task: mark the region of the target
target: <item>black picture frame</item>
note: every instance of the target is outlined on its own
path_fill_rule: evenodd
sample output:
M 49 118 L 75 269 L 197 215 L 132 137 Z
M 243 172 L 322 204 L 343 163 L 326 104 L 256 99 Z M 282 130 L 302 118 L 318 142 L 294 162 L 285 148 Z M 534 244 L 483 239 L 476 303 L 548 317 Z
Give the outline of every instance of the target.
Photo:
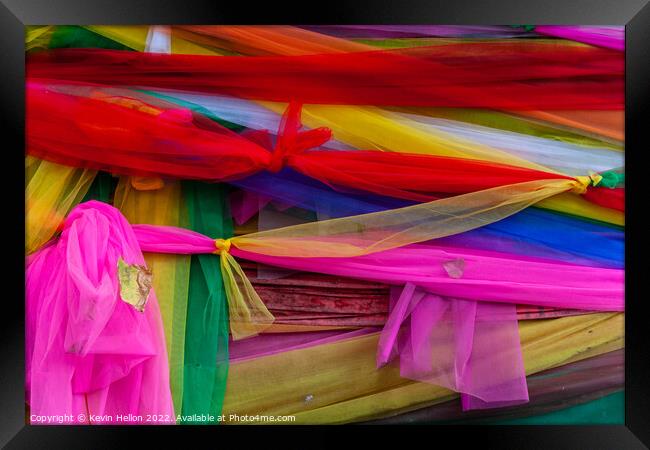
M 0 344 L 2 351 L 0 378 L 0 444 L 10 448 L 129 448 L 135 433 L 145 438 L 149 448 L 158 440 L 169 442 L 180 434 L 193 433 L 182 438 L 186 444 L 200 438 L 216 443 L 215 437 L 233 433 L 252 434 L 251 428 L 229 427 L 135 427 L 37 426 L 25 425 L 24 400 L 24 282 L 24 246 L 19 238 L 24 232 L 24 155 L 17 149 L 24 148 L 24 70 L 24 25 L 56 24 L 357 24 L 372 23 L 395 24 L 545 24 L 626 25 L 626 33 L 626 267 L 625 426 L 474 426 L 470 427 L 418 426 L 408 427 L 406 432 L 429 436 L 431 446 L 451 439 L 455 446 L 471 440 L 485 448 L 624 449 L 650 447 L 650 356 L 646 351 L 646 300 L 641 284 L 644 268 L 642 238 L 645 175 L 642 154 L 649 151 L 647 127 L 650 98 L 650 7 L 647 0 L 447 0 L 356 1 L 334 0 L 318 3 L 283 4 L 277 1 L 261 3 L 221 2 L 202 0 L 0 0 L 0 69 L 3 73 L 0 94 L 2 140 L 6 145 L 3 157 L 5 171 L 1 180 L 4 196 L 3 241 L 5 264 L 2 272 L 6 291 L 0 315 Z M 296 445 L 325 443 L 332 433 L 335 440 L 329 445 L 336 445 L 338 432 L 332 432 L 333 427 L 310 427 L 307 431 L 294 436 Z M 351 428 L 355 434 L 374 437 L 402 433 L 393 427 L 359 426 Z M 272 443 L 280 429 L 258 425 L 253 431 Z

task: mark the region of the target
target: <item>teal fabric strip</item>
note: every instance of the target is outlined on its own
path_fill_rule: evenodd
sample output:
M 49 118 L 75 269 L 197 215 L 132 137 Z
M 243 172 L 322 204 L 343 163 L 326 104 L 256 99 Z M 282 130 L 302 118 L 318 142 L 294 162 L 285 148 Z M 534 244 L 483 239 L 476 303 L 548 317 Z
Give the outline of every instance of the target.
M 591 425 L 597 424 L 602 425 L 623 425 L 625 421 L 624 407 L 625 403 L 623 390 L 583 404 L 574 406 L 549 413 L 535 416 L 514 419 L 495 421 L 486 421 L 485 424 L 498 425 Z

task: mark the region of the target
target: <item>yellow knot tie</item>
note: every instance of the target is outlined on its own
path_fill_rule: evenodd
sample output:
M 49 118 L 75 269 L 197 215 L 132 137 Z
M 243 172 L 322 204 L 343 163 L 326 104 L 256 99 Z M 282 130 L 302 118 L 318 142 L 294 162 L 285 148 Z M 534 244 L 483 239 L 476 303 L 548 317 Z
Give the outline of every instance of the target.
M 223 252 L 228 253 L 230 249 L 231 245 L 230 239 L 216 239 L 215 241 L 215 245 L 216 249 L 218 249 L 214 252 L 220 255 L 223 250 Z
M 602 178 L 600 174 L 592 173 L 588 176 L 576 176 L 576 183 L 574 187 L 571 191 L 577 194 L 585 194 L 589 186 L 595 186 L 601 182 Z

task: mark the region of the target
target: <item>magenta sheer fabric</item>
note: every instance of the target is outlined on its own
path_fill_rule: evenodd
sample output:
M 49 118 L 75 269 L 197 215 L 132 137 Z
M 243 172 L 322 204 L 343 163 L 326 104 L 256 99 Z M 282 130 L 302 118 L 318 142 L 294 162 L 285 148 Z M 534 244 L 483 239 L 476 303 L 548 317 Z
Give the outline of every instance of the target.
M 563 38 L 596 46 L 621 51 L 625 51 L 625 28 L 622 26 L 564 26 L 554 26 L 549 25 L 545 26 L 536 26 L 535 31 L 539 34 Z
M 463 410 L 492 408 L 528 402 L 528 393 L 519 336 L 515 304 L 504 304 L 445 298 L 434 295 L 408 282 L 403 288 L 392 288 L 390 314 L 380 337 L 377 354 L 377 366 L 381 367 L 399 355 L 400 373 L 402 377 L 442 386 L 460 393 Z
M 121 300 L 117 271 L 119 257 L 129 264 L 146 264 L 130 225 L 118 210 L 106 204 L 93 201 L 77 206 L 66 219 L 60 238 L 33 255 L 27 260 L 26 281 L 26 386 L 32 416 L 67 416 L 63 423 L 143 423 L 142 417 L 149 414 L 157 416 L 156 424 L 175 422 L 169 382 L 169 373 L 162 321 L 155 294 L 151 290 L 144 312 L 139 312 L 131 305 Z
M 456 247 L 451 246 L 439 247 L 432 243 L 412 245 L 363 256 L 347 258 L 325 258 L 277 257 L 244 251 L 232 246 L 229 252 L 234 256 L 267 265 L 302 271 L 344 276 L 400 286 L 410 282 L 435 294 L 446 297 L 504 303 L 537 305 L 557 308 L 602 311 L 624 311 L 624 270 L 602 268 L 552 262 L 532 257 Z M 214 252 L 214 240 L 199 233 L 174 227 L 145 225 L 133 225 L 133 230 L 143 251 L 148 252 L 189 254 Z M 454 264 L 462 262 L 459 274 L 454 274 Z

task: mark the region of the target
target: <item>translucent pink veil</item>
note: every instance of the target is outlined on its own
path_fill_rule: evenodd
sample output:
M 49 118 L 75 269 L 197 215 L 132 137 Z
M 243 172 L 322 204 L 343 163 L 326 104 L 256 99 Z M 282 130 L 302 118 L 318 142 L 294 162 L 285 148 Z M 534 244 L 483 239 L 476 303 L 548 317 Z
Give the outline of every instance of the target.
M 403 288 L 393 287 L 391 291 L 390 315 L 380 336 L 377 354 L 377 367 L 385 365 L 399 354 L 400 373 L 402 377 L 446 387 L 460 393 L 463 410 L 490 408 L 528 402 L 528 393 L 519 336 L 515 305 L 446 298 L 429 293 L 409 282 Z
M 169 380 L 169 372 L 161 316 L 154 292 L 150 291 L 143 313 L 121 299 L 118 278 L 118 262 L 120 258 L 127 264 L 145 265 L 143 255 L 130 225 L 117 209 L 104 203 L 92 201 L 77 206 L 66 219 L 61 237 L 28 258 L 26 274 L 26 385 L 31 416 L 64 416 L 63 423 L 143 423 L 141 416 L 151 414 L 160 419 L 156 423 L 175 423 Z

